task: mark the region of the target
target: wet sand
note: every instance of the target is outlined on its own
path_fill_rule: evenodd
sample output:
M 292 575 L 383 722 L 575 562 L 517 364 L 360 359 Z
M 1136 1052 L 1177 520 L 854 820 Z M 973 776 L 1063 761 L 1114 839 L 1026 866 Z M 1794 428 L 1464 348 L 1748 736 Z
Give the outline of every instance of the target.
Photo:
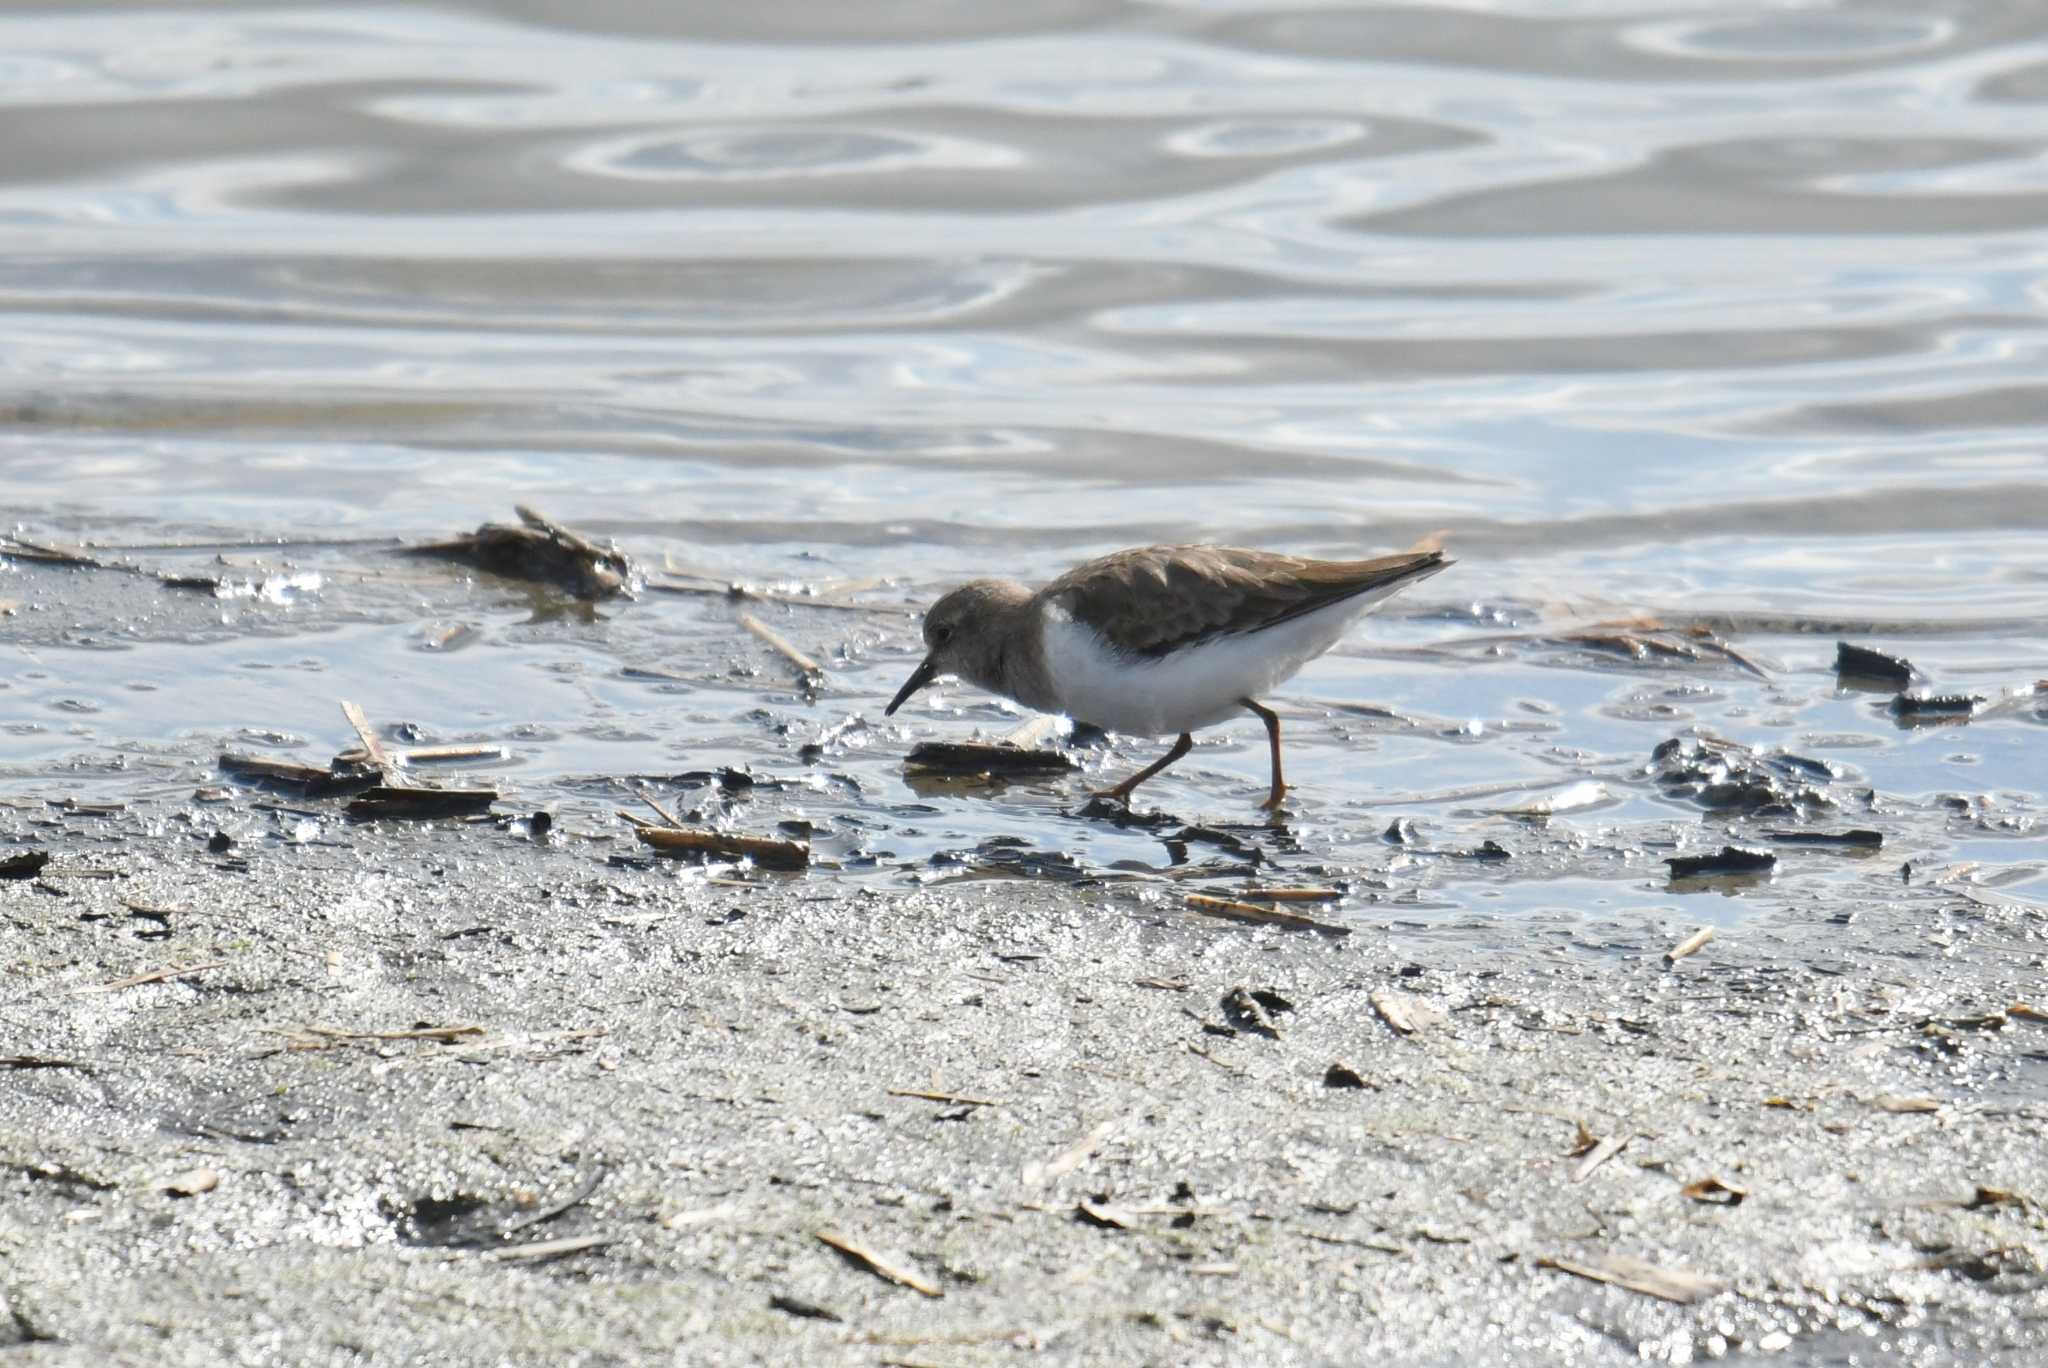
M 820 864 L 794 876 L 653 860 L 609 808 L 635 804 L 630 784 L 496 775 L 508 797 L 475 821 L 345 822 L 339 798 L 291 797 L 225 782 L 214 767 L 224 732 L 16 770 L 0 815 L 1 855 L 47 851 L 48 866 L 0 885 L 12 969 L 0 1096 L 2 1339 L 22 1363 L 1232 1363 L 2035 1362 L 2048 1348 L 2045 963 L 2048 907 L 1963 862 L 1894 857 L 1953 841 L 1953 810 L 1889 797 L 1877 760 L 1868 811 L 1735 819 L 1668 812 L 1661 826 L 1601 812 L 1509 819 L 1451 806 L 1425 810 L 1425 846 L 1471 850 L 1493 832 L 1510 858 L 1438 860 L 1431 875 L 1399 849 L 1311 804 L 1302 830 L 1236 837 L 1267 855 L 1255 878 L 1340 885 L 1340 901 L 1301 908 L 1348 935 L 1233 924 L 1190 911 L 1186 893 L 1239 894 L 1245 876 L 1146 874 L 1089 859 L 1089 818 L 990 817 L 1017 835 L 969 857 L 877 866 L 833 846 L 815 789 L 677 775 L 645 782 L 672 810 L 763 834 L 817 828 Z M 1781 845 L 1775 877 L 1682 886 L 1664 878 L 1663 859 L 1783 826 L 1885 826 L 1883 854 Z M 96 572 L 33 569 L 27 627 L 124 618 L 105 597 L 168 592 Z M 868 782 L 869 854 L 1001 794 L 950 791 L 904 808 Z M 1201 773 L 1161 799 L 1226 832 L 1236 791 Z M 1081 857 L 995 878 L 1004 851 L 1071 847 Z M 1359 786 L 1418 782 L 1361 751 Z M 860 763 L 893 771 L 903 748 L 884 736 Z M 1718 934 L 1675 963 L 1665 956 L 1704 926 Z M 541 840 L 522 819 L 544 807 L 557 819 Z

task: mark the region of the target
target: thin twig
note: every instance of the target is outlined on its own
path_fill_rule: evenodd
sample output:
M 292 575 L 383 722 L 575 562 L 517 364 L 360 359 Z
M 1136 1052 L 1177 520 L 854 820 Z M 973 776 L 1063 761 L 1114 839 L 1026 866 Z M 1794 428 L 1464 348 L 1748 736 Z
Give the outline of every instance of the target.
M 807 682 L 822 679 L 824 669 L 816 660 L 802 652 L 790 642 L 751 614 L 741 613 L 737 619 L 740 626 L 779 653 L 795 667 Z
M 1600 1140 L 1587 1152 L 1574 1172 L 1572 1182 L 1581 1184 L 1598 1168 L 1627 1146 L 1633 1136 L 1628 1133 L 1618 1136 L 1610 1136 Z
M 605 1235 L 586 1235 L 569 1237 L 523 1245 L 495 1248 L 486 1251 L 481 1257 L 489 1262 L 507 1262 L 551 1259 L 602 1248 L 616 1242 L 616 1237 Z
M 507 1236 L 550 1220 L 586 1200 L 597 1188 L 608 1174 L 605 1167 L 600 1165 L 569 1194 L 556 1202 L 501 1223 L 498 1233 Z
M 362 709 L 351 701 L 343 700 L 340 704 L 343 714 L 358 736 L 372 764 L 387 775 L 387 782 L 402 783 L 393 773 L 395 768 L 380 739 L 374 734 Z
M 924 1277 L 871 1251 L 834 1231 L 825 1230 L 816 1232 L 817 1239 L 885 1280 L 907 1287 L 927 1297 L 936 1299 L 943 1296 L 942 1290 Z
M 787 606 L 904 616 L 915 616 L 921 609 L 903 605 L 872 604 L 834 598 L 795 595 L 752 589 L 736 583 L 688 584 L 670 580 L 649 578 L 645 586 L 649 591 L 724 597 L 735 600 L 764 602 Z
M 387 1041 L 432 1040 L 447 1043 L 464 1038 L 485 1035 L 484 1027 L 472 1025 L 441 1027 L 425 1027 L 383 1032 L 359 1032 L 314 1026 L 303 1028 L 303 1034 L 338 1041 Z
M 172 981 L 224 966 L 228 961 L 217 960 L 188 965 L 169 967 L 130 977 L 74 989 L 78 993 L 106 992 L 154 983 Z
M 1005 1105 L 1000 1100 L 961 1095 L 935 1091 L 891 1088 L 886 1090 L 888 1096 L 917 1099 L 946 1104 L 980 1107 L 993 1107 Z
M 668 828 L 681 828 L 681 823 L 648 792 L 636 787 L 635 794 L 658 815 Z

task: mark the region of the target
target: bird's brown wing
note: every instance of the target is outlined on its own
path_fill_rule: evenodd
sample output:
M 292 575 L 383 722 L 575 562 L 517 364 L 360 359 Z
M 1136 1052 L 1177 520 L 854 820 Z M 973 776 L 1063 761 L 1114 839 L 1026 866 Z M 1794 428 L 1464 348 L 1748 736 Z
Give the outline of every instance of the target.
M 1079 565 L 1048 585 L 1041 593 L 1066 607 L 1076 620 L 1095 628 L 1114 648 L 1133 655 L 1158 656 L 1212 637 L 1267 627 L 1363 593 L 1421 578 L 1450 564 L 1440 551 L 1401 554 L 1356 561 L 1312 560 L 1250 549 L 1210 546 L 1161 546 L 1122 551 Z

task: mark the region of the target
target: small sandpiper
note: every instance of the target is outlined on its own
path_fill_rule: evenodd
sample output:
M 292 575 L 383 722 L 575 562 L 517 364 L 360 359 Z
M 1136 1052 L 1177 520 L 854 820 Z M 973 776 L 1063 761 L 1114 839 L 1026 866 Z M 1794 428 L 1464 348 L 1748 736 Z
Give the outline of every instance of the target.
M 1258 550 L 1192 544 L 1128 549 L 1080 564 L 1036 592 L 1014 581 L 983 579 L 954 588 L 931 607 L 922 626 L 927 655 L 885 710 L 891 716 L 916 692 L 949 673 L 1041 712 L 1060 713 L 1114 732 L 1178 736 L 1166 755 L 1097 797 L 1125 803 L 1136 788 L 1191 750 L 1192 732 L 1248 710 L 1264 722 L 1271 748 L 1271 788 L 1263 807 L 1277 809 L 1288 790 L 1282 775 L 1279 717 L 1256 700 L 1335 645 L 1353 621 L 1399 590 L 1453 564 L 1436 550 L 1352 561 L 1313 560 Z

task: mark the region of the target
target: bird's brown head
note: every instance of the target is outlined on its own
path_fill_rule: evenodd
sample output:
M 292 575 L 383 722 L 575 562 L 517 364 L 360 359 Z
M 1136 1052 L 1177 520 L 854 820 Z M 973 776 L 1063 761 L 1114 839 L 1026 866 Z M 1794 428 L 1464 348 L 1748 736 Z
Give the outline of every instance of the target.
M 994 692 L 1006 692 L 1004 659 L 1017 625 L 1012 619 L 1029 603 L 1030 592 L 1021 585 L 1002 580 L 976 580 L 945 593 L 927 612 L 922 628 L 927 655 L 884 711 L 891 716 L 905 701 L 943 675 L 957 675 Z

